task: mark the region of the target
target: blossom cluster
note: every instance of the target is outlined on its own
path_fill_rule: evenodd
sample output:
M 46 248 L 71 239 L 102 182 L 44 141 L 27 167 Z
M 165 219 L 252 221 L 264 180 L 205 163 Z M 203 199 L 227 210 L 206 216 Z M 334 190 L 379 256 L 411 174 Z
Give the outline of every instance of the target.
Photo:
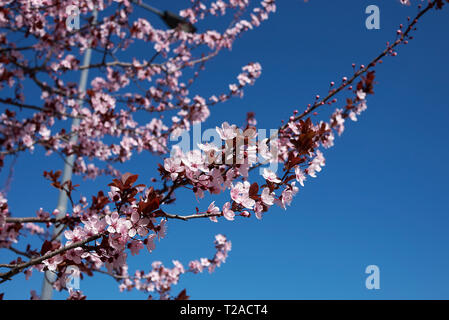
M 128 272 L 128 261 L 140 253 L 152 254 L 167 235 L 169 221 L 175 219 L 187 220 L 205 218 L 217 223 L 255 216 L 259 221 L 274 205 L 286 210 L 308 179 L 317 177 L 326 163 L 324 152 L 335 144 L 335 138 L 343 133 L 348 120 L 357 121 L 367 108 L 366 100 L 373 92 L 375 73 L 371 70 L 386 56 L 396 56 L 396 46 L 408 43 L 418 19 L 432 8 L 441 9 L 449 0 L 430 1 L 406 27 L 401 25 L 393 42 L 372 62 L 354 69 L 353 77 L 343 77 L 340 83 L 331 82 L 326 97 L 317 96 L 302 112 L 296 111 L 269 137 L 260 137 L 254 112 L 249 114 L 243 126 L 225 122 L 214 129 L 222 141 L 218 144 L 200 142 L 192 151 L 170 145 L 171 139 L 181 136 L 209 117 L 213 106 L 243 95 L 245 88 L 261 76 L 262 67 L 257 61 L 245 65 L 234 82 L 217 89 L 216 94 L 202 97 L 193 87 L 208 62 L 225 49 L 231 49 L 235 40 L 267 19 L 276 9 L 275 0 L 262 0 L 253 5 L 247 0 L 192 1 L 192 7 L 181 11 L 180 15 L 193 24 L 210 17 L 232 17 L 229 26 L 223 30 L 206 30 L 191 34 L 179 26 L 168 30 L 156 28 L 146 19 L 131 14 L 138 8 L 130 1 L 77 1 L 81 14 L 86 17 L 84 26 L 75 32 L 70 32 L 64 23 L 71 0 L 19 1 L 0 0 L 0 104 L 5 106 L 0 115 L 0 169 L 4 167 L 5 161 L 23 152 L 39 152 L 44 150 L 46 155 L 73 156 L 76 160 L 72 171 L 84 178 L 97 178 L 100 174 L 113 177 L 107 192 L 98 191 L 90 202 L 83 195 L 75 202 L 73 192 L 77 187 L 71 180 L 61 181 L 61 171 L 44 172 L 44 176 L 59 192 L 67 194 L 72 208 L 66 212 L 39 209 L 33 217 L 16 217 L 12 215 L 5 192 L 0 192 L 0 249 L 12 251 L 16 258 L 0 266 L 0 284 L 23 272 L 27 280 L 34 270 L 56 274 L 53 288 L 69 291 L 69 299 L 86 299 L 85 294 L 66 287 L 69 268 L 75 266 L 79 277 L 105 273 L 117 280 L 121 291 L 134 289 L 157 293 L 162 300 L 172 298 L 170 291 L 184 273 L 211 272 L 225 262 L 232 244 L 223 234 L 215 237 L 215 256 L 191 261 L 186 266 L 174 259 L 172 268 L 165 267 L 161 261 L 153 262 L 151 271 Z M 118 163 L 128 162 L 139 151 L 164 156 L 158 168 L 160 179 L 152 178 L 151 185 L 137 184 L 138 175 L 120 173 Z M 195 213 L 167 213 L 181 188 L 191 190 L 199 203 Z M 86 70 L 94 74 L 85 91 L 72 82 L 75 74 Z M 133 46 L 145 46 L 152 55 L 130 57 L 126 53 Z M 79 57 L 90 48 L 96 52 L 96 59 L 86 66 Z M 208 193 L 213 196 L 225 194 L 224 203 L 199 201 Z M 332 108 L 330 118 L 318 119 L 318 111 L 324 106 Z M 39 88 L 40 98 L 26 96 L 28 88 Z M 43 239 L 42 245 L 33 242 L 23 245 L 26 237 Z M 347 92 L 345 103 L 340 103 L 335 96 Z M 17 35 L 27 35 L 27 41 L 17 42 Z M 175 299 L 188 298 L 184 289 Z M 71 128 L 65 126 L 66 120 L 74 120 Z M 33 291 L 31 299 L 40 298 Z M 59 233 L 51 235 L 51 227 Z
M 280 132 L 280 136 L 275 140 L 277 153 L 273 154 L 268 152 L 268 139 L 264 139 L 257 144 L 251 141 L 258 134 L 254 127 L 247 127 L 245 131 L 226 122 L 215 129 L 223 142 L 220 148 L 213 144 L 199 144 L 197 149 L 186 152 L 175 146 L 170 157 L 164 160 L 164 165 L 160 167 L 162 178 L 171 181 L 173 187 L 190 185 L 197 198 L 203 198 L 205 192 L 216 194 L 229 190 L 229 200 L 220 207 L 213 201 L 204 212 L 212 221 L 217 222 L 217 216 L 222 216 L 226 219 L 231 221 L 235 219 L 236 214 L 243 217 L 250 217 L 252 212 L 259 219 L 275 204 L 285 209 L 291 204 L 293 197 L 299 190 L 298 183 L 302 188 L 308 176 L 315 178 L 325 165 L 325 159 L 320 147 L 327 148 L 334 146 L 335 133 L 341 135 L 344 130 L 344 124 L 347 118 L 354 121 L 367 109 L 366 100 L 366 95 L 373 93 L 374 72 L 370 72 L 358 84 L 354 91 L 355 99 L 348 99 L 344 109 L 337 108 L 328 122 L 319 121 L 314 124 L 310 118 L 304 119 L 296 119 L 294 114 Z M 282 177 L 269 168 L 263 168 L 262 175 L 264 181 L 261 185 L 257 180 L 251 183 L 249 172 L 260 164 L 257 153 L 263 153 L 263 157 L 283 165 L 283 172 Z M 225 161 L 230 159 L 239 161 Z
M 231 242 L 223 235 L 219 234 L 215 236 L 215 243 L 216 253 L 212 259 L 205 258 L 201 258 L 198 260 L 194 260 L 188 263 L 188 269 L 185 269 L 182 263 L 177 260 L 173 261 L 174 268 L 167 268 L 159 260 L 152 263 L 152 269 L 147 273 L 138 269 L 133 276 L 129 276 L 126 269 L 124 269 L 124 274 L 116 278 L 121 279 L 120 291 L 129 290 L 133 288 L 146 292 L 157 292 L 162 300 L 170 298 L 169 292 L 170 292 L 172 286 L 177 284 L 181 275 L 187 272 L 199 273 L 206 269 L 210 272 L 213 272 L 216 267 L 220 267 L 221 264 L 225 262 L 228 254 L 232 247 Z
M 42 147 L 48 155 L 55 153 L 66 155 L 75 154 L 77 160 L 73 172 L 89 178 L 104 174 L 117 175 L 113 163 L 129 161 L 135 152 L 148 151 L 152 153 L 163 154 L 167 152 L 169 135 L 176 136 L 191 128 L 191 123 L 204 122 L 210 115 L 209 107 L 224 102 L 234 96 L 242 96 L 244 87 L 252 85 L 262 72 L 259 63 L 251 63 L 243 67 L 242 72 L 237 76 L 238 82 L 230 84 L 228 92 L 204 97 L 190 90 L 206 63 L 224 49 L 230 49 L 235 39 L 244 32 L 257 26 L 275 10 L 274 0 L 264 0 L 252 10 L 250 23 L 242 15 L 249 5 L 248 1 L 220 1 L 211 6 L 215 8 L 227 8 L 226 14 L 232 14 L 236 9 L 242 17 L 232 22 L 223 32 L 206 30 L 202 33 L 189 33 L 179 29 L 157 29 L 147 19 L 138 18 L 134 21 L 128 21 L 131 12 L 137 8 L 129 1 L 99 1 L 95 5 L 90 1 L 79 1 L 78 5 L 83 16 L 90 17 L 95 7 L 98 12 L 98 20 L 73 33 L 67 30 L 64 23 L 56 24 L 51 21 L 64 21 L 67 14 L 65 9 L 72 1 L 46 1 L 33 4 L 28 0 L 13 1 L 2 1 L 0 25 L 4 30 L 0 35 L 2 46 L 0 65 L 0 89 L 9 88 L 0 98 L 0 103 L 10 108 L 0 114 L 0 134 L 5 138 L 0 141 L 0 167 L 6 156 Z M 123 51 L 142 43 L 152 46 L 155 54 L 151 59 L 134 57 L 131 62 L 112 52 Z M 78 47 L 81 54 L 89 47 L 104 54 L 104 59 L 86 66 L 82 65 L 77 54 L 65 50 L 69 47 Z M 90 82 L 90 88 L 84 92 L 68 81 L 74 74 L 86 69 L 95 72 L 95 76 Z M 23 80 L 30 74 L 31 83 L 41 90 L 40 99 L 27 100 Z M 18 31 L 31 34 L 30 45 L 18 48 L 10 34 Z M 71 118 L 79 119 L 79 124 L 67 130 L 59 123 Z M 198 1 L 189 17 L 194 19 L 203 15 L 195 8 L 203 6 Z M 146 88 L 143 93 L 130 90 L 132 82 Z M 150 122 L 140 121 L 142 112 L 153 116 Z M 102 167 L 92 159 L 102 160 L 107 166 Z M 155 62 L 160 57 L 165 59 L 160 63 Z M 77 143 L 70 139 L 76 135 Z M 46 50 L 49 44 L 53 50 Z

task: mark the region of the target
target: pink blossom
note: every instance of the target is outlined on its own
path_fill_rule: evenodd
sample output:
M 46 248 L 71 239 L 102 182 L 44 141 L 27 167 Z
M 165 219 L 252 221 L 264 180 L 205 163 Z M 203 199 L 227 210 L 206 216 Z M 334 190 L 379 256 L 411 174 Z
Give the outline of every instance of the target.
M 147 245 L 146 243 L 147 248 L 150 253 L 154 250 L 155 250 L 155 246 L 154 239 L 156 238 L 156 234 L 152 234 L 148 236 L 147 241 Z
M 65 238 L 68 240 L 67 244 L 72 244 L 70 243 L 77 242 L 83 240 L 86 235 L 85 230 L 79 226 L 76 226 L 73 231 L 69 230 L 64 231 Z
M 215 205 L 215 201 L 213 201 L 209 206 L 207 210 L 207 214 L 218 214 L 220 213 L 220 209 L 216 206 Z M 213 216 L 209 218 L 212 222 L 218 222 L 217 217 L 215 216 Z
M 41 299 L 39 295 L 37 294 L 35 290 L 31 290 L 30 292 L 31 296 L 30 300 L 39 300 Z
M 306 177 L 304 173 L 299 166 L 296 166 L 295 169 L 295 173 L 296 179 L 300 184 L 300 185 L 304 187 L 304 182 L 306 179 Z
M 254 209 L 255 213 L 257 219 L 261 220 L 262 219 L 263 207 L 261 203 L 260 202 L 256 202 Z
M 0 192 L 0 207 L 5 208 L 5 209 L 0 210 L 0 229 L 3 228 L 6 223 L 6 217 L 8 212 L 7 199 L 5 198 L 4 197 L 2 192 Z
M 50 258 L 43 261 L 43 263 L 50 271 L 54 271 L 56 270 L 58 265 L 63 262 L 63 260 L 62 256 L 58 254 L 58 255 L 55 256 Z
M 365 100 L 366 96 L 366 93 L 364 92 L 365 91 L 359 90 L 357 92 L 357 98 L 360 100 Z
M 105 219 L 100 219 L 96 216 L 92 216 L 87 219 L 87 221 L 84 221 L 84 231 L 86 236 L 90 236 L 98 234 L 100 232 L 102 232 L 107 225 Z
M 204 144 L 198 144 L 198 146 L 206 155 L 207 163 L 210 164 L 214 163 L 217 159 L 220 160 L 221 160 L 221 152 L 216 145 L 208 143 Z
M 332 126 L 336 128 L 338 135 L 340 135 L 344 132 L 345 126 L 344 127 L 345 120 L 343 116 L 343 111 L 340 109 L 336 109 L 336 110 L 332 116 Z
M 166 225 L 167 221 L 166 219 L 162 219 L 159 226 L 159 230 L 157 234 L 158 235 L 158 239 L 165 238 L 165 237 L 167 233 L 167 227 Z
M 67 300 L 83 300 L 87 297 L 84 295 L 83 295 L 82 291 L 78 290 L 69 289 L 69 296 Z
M 24 271 L 26 281 L 27 280 L 29 280 L 31 276 L 33 271 L 33 267 L 30 268 Z
M 151 221 L 147 218 L 140 218 L 140 214 L 138 212 L 134 211 L 131 215 L 131 219 L 130 219 L 133 225 L 131 229 L 129 229 L 129 237 L 133 237 L 137 234 L 144 237 L 148 234 L 147 224 Z
M 84 251 L 80 248 L 76 248 L 71 250 L 70 250 L 65 253 L 65 258 L 72 261 L 76 264 L 80 264 L 81 263 L 81 259 L 84 255 L 83 256 Z
M 124 218 L 119 218 L 119 214 L 117 212 L 113 212 L 111 215 L 107 215 L 105 218 L 106 222 L 110 225 L 107 229 L 108 232 L 113 234 L 114 233 L 119 233 L 128 234 L 128 230 L 132 227 L 132 222 Z
M 254 199 L 249 198 L 249 191 L 250 185 L 248 181 L 243 182 L 245 183 L 238 182 L 235 186 L 231 186 L 231 198 L 237 203 L 241 204 L 245 207 L 249 209 L 252 209 L 255 203 Z
M 29 230 L 31 234 L 44 234 L 45 232 L 45 230 L 41 227 L 34 223 L 26 223 L 23 227 Z M 0 224 L 1 226 L 1 221 Z
M 267 180 L 274 183 L 281 183 L 281 180 L 277 178 L 276 174 L 271 170 L 269 169 L 264 168 L 263 173 L 263 177 Z
M 209 170 L 206 165 L 205 160 L 200 150 L 194 150 L 189 152 L 183 156 L 182 161 L 188 169 L 192 172 L 202 171 L 203 172 L 208 172 Z
M 220 209 L 216 206 L 215 205 L 215 201 L 213 201 L 209 206 L 207 210 L 207 214 L 218 214 L 220 213 Z
M 215 237 L 215 241 L 217 245 L 224 245 L 226 243 L 227 239 L 224 235 L 221 234 L 217 234 Z
M 234 212 L 230 209 L 231 205 L 230 202 L 226 202 L 223 207 L 222 211 L 225 218 L 230 221 L 233 221 L 235 216 Z
M 210 266 L 211 262 L 210 263 L 209 259 L 204 258 L 200 258 L 200 263 L 203 267 L 207 267 Z
M 51 134 L 51 130 L 50 130 L 44 125 L 42 126 L 41 127 L 39 131 L 40 134 L 44 140 L 48 140 Z
M 144 248 L 143 242 L 138 240 L 134 240 L 129 243 L 128 248 L 130 249 L 131 253 L 131 255 L 138 255 L 140 250 Z M 155 248 L 151 249 L 154 250 L 154 249 Z
M 33 146 L 34 142 L 31 136 L 27 134 L 27 135 L 24 136 L 22 140 L 23 140 L 24 145 L 29 148 L 31 148 Z
M 241 212 L 240 215 L 240 216 L 248 218 L 252 215 L 248 212 L 250 211 L 245 210 Z
M 272 192 L 270 192 L 269 188 L 264 188 L 261 195 L 261 200 L 262 198 L 263 203 L 269 206 L 273 205 L 274 197 L 274 193 Z
M 290 187 L 292 191 L 293 196 L 297 194 L 299 190 L 300 189 L 296 186 L 296 182 L 295 181 L 291 183 Z
M 118 188 L 111 186 L 110 190 L 108 193 L 109 198 L 114 202 L 119 202 L 121 200 L 119 190 Z
M 224 122 L 221 127 L 222 128 L 216 127 L 216 130 L 222 140 L 230 140 L 236 137 L 237 135 L 237 129 L 235 125 L 230 126 L 228 123 L 229 122 Z
M 173 181 L 175 181 L 178 176 L 178 172 L 179 173 L 185 170 L 183 166 L 181 166 L 181 161 L 179 158 L 171 159 L 173 158 L 169 158 L 164 160 L 164 167 L 166 171 L 170 173 L 170 176 Z
M 286 206 L 291 204 L 293 198 L 293 194 L 292 190 L 286 189 L 282 192 L 282 205 L 285 210 L 286 208 Z
M 322 169 L 321 167 L 325 165 L 325 160 L 321 151 L 317 150 L 317 154 L 315 158 L 313 159 L 308 168 L 307 171 L 310 176 L 315 178 L 316 176 L 316 172 L 320 172 Z
M 194 260 L 189 262 L 189 269 L 194 273 L 202 272 L 203 271 L 203 267 L 199 261 L 198 260 Z
M 41 220 L 45 220 L 49 218 L 50 216 L 51 215 L 47 212 L 42 209 L 44 208 L 40 208 L 36 213 L 37 217 L 41 219 Z

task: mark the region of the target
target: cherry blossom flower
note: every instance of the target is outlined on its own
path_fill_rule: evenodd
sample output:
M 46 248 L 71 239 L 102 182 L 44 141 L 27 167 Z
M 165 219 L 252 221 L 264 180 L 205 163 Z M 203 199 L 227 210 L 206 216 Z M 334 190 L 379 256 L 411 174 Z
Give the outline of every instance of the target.
M 258 152 L 261 156 L 262 157 L 267 160 L 274 160 L 276 156 L 276 149 L 272 148 L 271 151 L 267 144 L 268 138 L 266 138 L 261 141 L 258 142 L 257 146 L 257 150 Z
M 86 235 L 86 233 L 84 229 L 79 226 L 77 226 L 73 231 L 69 230 L 64 231 L 64 235 L 67 240 L 70 240 L 66 243 L 68 244 L 72 244 L 70 243 L 77 242 L 83 240 Z
M 43 220 L 48 219 L 50 216 L 51 215 L 47 212 L 42 209 L 44 208 L 40 208 L 36 213 L 37 217 Z
M 149 235 L 147 239 L 146 238 L 147 242 L 147 245 L 146 243 L 147 248 L 150 253 L 154 250 L 155 250 L 156 245 L 155 247 L 154 239 L 156 238 L 156 234 L 153 234 Z
M 262 219 L 263 207 L 261 203 L 260 202 L 256 202 L 254 209 L 255 213 L 257 219 L 261 220 Z
M 249 191 L 250 185 L 248 181 L 243 182 L 245 183 L 238 182 L 235 186 L 231 186 L 231 198 L 237 203 L 241 204 L 245 207 L 249 209 L 252 209 L 255 203 L 254 199 L 249 198 Z
M 24 226 L 24 228 L 29 230 L 29 231 L 32 235 L 35 234 L 44 234 L 45 232 L 45 230 L 41 227 L 34 223 L 26 223 Z M 1 221 L 0 224 L 1 226 Z
M 129 250 L 130 248 L 131 254 L 132 255 L 138 255 L 140 250 L 144 248 L 142 241 L 136 240 L 132 240 L 128 245 Z M 151 249 L 154 250 L 154 249 L 155 248 Z
M 70 260 L 74 262 L 76 264 L 80 264 L 83 256 L 84 257 L 85 257 L 84 250 L 83 250 L 80 248 L 74 248 L 74 249 L 67 251 L 64 256 L 65 258 Z
M 58 254 L 50 258 L 43 261 L 43 264 L 51 271 L 56 271 L 57 268 L 59 264 L 63 262 L 63 260 L 64 260 L 62 256 Z
M 113 212 L 111 215 L 107 215 L 105 218 L 106 222 L 110 225 L 109 226 L 106 230 L 110 233 L 114 233 L 118 232 L 123 220 L 123 218 L 119 218 L 119 214 L 117 212 Z
M 78 290 L 69 289 L 69 296 L 67 300 L 85 300 L 87 296 L 83 295 L 82 291 Z
M 207 210 L 207 214 L 216 214 L 220 213 L 220 209 L 219 208 L 215 206 L 215 201 L 213 201 L 209 206 Z M 217 217 L 218 216 L 212 216 L 208 218 L 213 222 L 217 223 L 218 222 Z
M 276 174 L 271 170 L 269 169 L 264 168 L 263 173 L 263 177 L 267 180 L 274 183 L 281 183 L 281 180 L 277 178 Z
M 3 193 L 4 192 L 0 192 L 0 229 L 3 229 L 6 223 L 6 217 L 8 213 L 8 206 L 7 202 L 8 202 Z
M 321 167 L 325 165 L 325 160 L 322 153 L 318 150 L 317 149 L 317 154 L 310 164 L 307 170 L 310 176 L 315 178 L 316 176 L 316 172 L 320 172 L 322 169 Z
M 226 202 L 223 206 L 222 213 L 223 211 L 223 215 L 227 220 L 232 221 L 233 221 L 235 216 L 234 212 L 230 209 L 231 207 L 231 206 L 230 202 Z
M 362 90 L 358 90 L 357 93 L 357 98 L 360 100 L 365 100 L 366 96 L 366 93 Z
M 221 126 L 221 128 L 217 127 L 216 126 L 216 130 L 222 140 L 229 140 L 234 139 L 237 135 L 237 129 L 235 125 L 230 126 L 228 122 L 224 122 Z
M 166 219 L 162 219 L 159 225 L 159 230 L 157 234 L 158 235 L 158 239 L 165 238 L 165 237 L 167 233 L 167 224 L 166 226 L 167 221 Z
M 108 193 L 109 198 L 114 202 L 119 202 L 121 200 L 119 191 L 121 191 L 118 188 L 111 186 L 110 191 Z
M 190 171 L 196 173 L 197 171 L 208 172 L 209 170 L 205 164 L 204 158 L 200 150 L 195 149 L 195 150 L 187 152 L 182 159 L 182 161 L 189 170 Z
M 147 226 L 150 221 L 148 218 L 140 218 L 140 214 L 138 212 L 134 211 L 135 212 L 132 212 L 130 221 L 132 222 L 133 226 L 129 230 L 129 237 L 133 237 L 137 234 L 143 237 L 145 237 L 148 233 L 149 232 L 146 226 Z
M 264 188 L 261 195 L 261 200 L 262 198 L 263 203 L 269 206 L 273 205 L 274 197 L 274 193 L 272 192 L 270 192 L 269 188 Z
M 213 201 L 209 206 L 207 210 L 207 214 L 219 214 L 220 212 L 220 211 L 219 207 L 215 206 L 215 201 Z
M 96 216 L 92 216 L 87 219 L 87 221 L 84 221 L 84 228 L 85 236 L 90 236 L 95 235 L 103 231 L 107 225 L 105 219 L 100 219 Z
M 205 152 L 206 156 L 207 163 L 210 164 L 214 163 L 218 160 L 221 160 L 221 152 L 216 145 L 208 143 L 204 144 L 198 144 L 199 149 Z
M 300 184 L 300 185 L 304 187 L 304 182 L 306 179 L 306 177 L 304 173 L 299 166 L 296 166 L 295 169 L 295 173 L 296 179 Z
M 181 166 L 181 161 L 179 158 L 171 159 L 173 158 L 168 158 L 164 160 L 164 167 L 166 171 L 170 173 L 170 177 L 174 182 L 177 178 L 179 173 L 185 170 L 183 166 Z
M 285 210 L 287 205 L 290 205 L 293 199 L 293 191 L 288 189 L 285 189 L 282 193 L 282 206 Z

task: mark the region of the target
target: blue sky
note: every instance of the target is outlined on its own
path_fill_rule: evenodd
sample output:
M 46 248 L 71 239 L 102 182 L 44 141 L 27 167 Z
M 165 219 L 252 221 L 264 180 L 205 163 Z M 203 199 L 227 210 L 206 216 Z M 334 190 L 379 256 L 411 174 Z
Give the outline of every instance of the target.
M 159 260 L 170 266 L 173 258 L 185 263 L 189 260 L 213 255 L 213 236 L 222 232 L 232 241 L 233 247 L 227 262 L 213 274 L 185 275 L 173 292 L 186 288 L 192 299 L 449 299 L 449 236 L 448 169 L 449 105 L 447 94 L 448 57 L 449 8 L 426 15 L 419 25 L 413 41 L 400 48 L 398 57 L 384 59 L 384 63 L 377 68 L 375 95 L 369 96 L 368 109 L 357 122 L 348 124 L 342 137 L 337 139 L 335 147 L 325 151 L 326 166 L 316 179 L 310 178 L 287 211 L 274 207 L 260 222 L 254 218 L 214 224 L 208 221 L 170 221 L 168 237 L 156 245 L 157 249 L 152 255 L 145 253 L 131 260 L 130 270 L 141 269 L 148 270 L 152 261 Z M 380 30 L 366 30 L 365 25 L 365 8 L 374 1 L 309 1 L 278 1 L 278 12 L 268 21 L 236 42 L 231 52 L 224 52 L 209 64 L 192 91 L 205 95 L 225 90 L 228 83 L 233 82 L 243 65 L 253 61 L 260 62 L 263 69 L 261 78 L 245 91 L 245 99 L 235 99 L 214 108 L 203 129 L 215 126 L 224 121 L 241 124 L 247 111 L 255 111 L 260 128 L 275 128 L 297 108 L 301 109 L 318 94 L 325 95 L 330 81 L 338 82 L 342 77 L 351 75 L 351 63 L 366 64 L 384 48 L 386 41 L 394 39 L 397 26 L 416 14 L 416 7 L 403 7 L 396 1 L 375 1 L 380 9 Z M 59 157 L 45 158 L 41 152 L 20 155 L 15 165 L 14 182 L 8 195 L 11 211 L 18 216 L 32 216 L 40 206 L 50 211 L 56 206 L 57 194 L 42 177 L 42 170 L 63 168 Z M 101 275 L 81 280 L 81 289 L 91 299 L 144 299 L 146 295 L 136 291 L 120 294 L 115 281 Z M 30 281 L 25 281 L 22 275 L 12 282 L 0 285 L 0 292 L 5 292 L 5 299 L 28 299 L 31 288 L 40 293 L 42 276 L 36 272 Z M 142 154 L 123 167 L 141 176 L 141 183 L 156 175 L 154 167 L 161 159 Z M 180 192 L 175 206 L 170 207 L 171 212 L 192 213 L 197 203 L 192 194 Z M 372 263 L 380 268 L 380 290 L 366 290 L 364 269 Z M 148 2 L 156 7 L 178 11 L 189 2 L 153 0 Z M 93 183 L 88 181 L 83 184 L 85 196 L 99 188 L 106 190 L 107 179 L 100 179 Z M 1 262 L 10 258 L 3 249 L 0 253 Z M 212 28 L 214 24 L 200 23 L 199 29 Z M 7 177 L 5 169 L 0 176 L 2 185 Z M 67 293 L 56 293 L 55 298 L 65 298 Z

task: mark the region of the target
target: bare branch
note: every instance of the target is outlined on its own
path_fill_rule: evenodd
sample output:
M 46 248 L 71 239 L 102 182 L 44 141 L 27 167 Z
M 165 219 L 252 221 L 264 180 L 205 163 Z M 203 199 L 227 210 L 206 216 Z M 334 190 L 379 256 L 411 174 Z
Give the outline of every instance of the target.
M 174 214 L 165 213 L 165 217 L 173 219 L 178 219 L 186 221 L 188 220 L 200 218 L 206 218 L 222 216 L 222 215 L 221 211 L 220 213 L 212 214 L 207 213 L 201 214 L 196 214 L 185 216 Z

